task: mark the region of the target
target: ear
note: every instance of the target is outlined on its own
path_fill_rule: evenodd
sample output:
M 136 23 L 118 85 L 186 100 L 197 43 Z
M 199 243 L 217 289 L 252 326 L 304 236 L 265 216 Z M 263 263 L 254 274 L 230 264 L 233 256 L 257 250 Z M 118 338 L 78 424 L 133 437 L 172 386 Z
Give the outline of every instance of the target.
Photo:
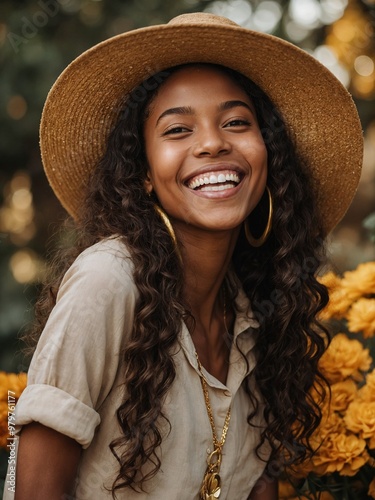
M 151 194 L 153 190 L 153 186 L 152 182 L 150 178 L 149 172 L 147 172 L 146 178 L 144 182 L 144 187 L 146 191 L 148 194 L 149 195 Z

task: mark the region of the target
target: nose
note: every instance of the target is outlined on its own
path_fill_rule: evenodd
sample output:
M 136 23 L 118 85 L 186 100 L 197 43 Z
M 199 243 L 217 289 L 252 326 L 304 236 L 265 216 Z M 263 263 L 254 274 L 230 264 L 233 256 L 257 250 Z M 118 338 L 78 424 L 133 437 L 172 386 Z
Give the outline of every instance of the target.
M 225 133 L 215 126 L 211 125 L 203 128 L 197 133 L 197 140 L 194 146 L 194 154 L 199 157 L 204 156 L 220 156 L 229 153 L 231 149 L 231 145 L 225 137 Z

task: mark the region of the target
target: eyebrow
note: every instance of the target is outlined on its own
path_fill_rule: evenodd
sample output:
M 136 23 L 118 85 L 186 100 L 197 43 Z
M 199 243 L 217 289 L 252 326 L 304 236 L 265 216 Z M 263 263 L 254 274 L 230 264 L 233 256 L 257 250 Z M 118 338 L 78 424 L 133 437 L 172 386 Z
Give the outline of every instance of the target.
M 166 116 L 175 114 L 182 115 L 192 115 L 194 114 L 193 109 L 189 106 L 185 107 L 179 107 L 171 108 L 166 110 L 161 114 L 157 120 L 156 125 L 157 125 L 162 118 Z
M 251 106 L 244 102 L 245 101 L 238 100 L 234 100 L 232 101 L 227 101 L 220 104 L 219 109 L 220 111 L 224 111 L 232 109 L 236 107 L 244 107 L 250 111 L 251 113 L 255 113 Z
M 159 116 L 157 120 L 156 124 L 157 126 L 160 120 L 166 116 L 175 114 L 180 115 L 194 115 L 194 110 L 189 106 L 184 107 L 180 107 L 170 108 L 166 110 Z M 251 106 L 243 101 L 239 100 L 228 101 L 224 102 L 219 105 L 219 111 L 224 111 L 232 109 L 236 107 L 244 107 L 249 110 L 253 115 L 254 111 Z

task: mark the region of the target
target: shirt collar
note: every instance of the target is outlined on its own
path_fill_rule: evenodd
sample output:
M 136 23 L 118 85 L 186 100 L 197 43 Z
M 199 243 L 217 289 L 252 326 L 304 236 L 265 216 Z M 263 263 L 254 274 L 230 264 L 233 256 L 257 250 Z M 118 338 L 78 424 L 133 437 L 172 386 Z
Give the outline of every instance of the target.
M 255 318 L 254 314 L 251 309 L 249 299 L 239 284 L 237 295 L 235 299 L 235 314 L 236 314 L 233 332 L 233 345 L 237 346 L 237 349 L 231 349 L 230 363 L 234 363 L 245 364 L 243 355 L 247 356 L 250 362 L 249 366 L 248 373 L 253 369 L 255 363 L 252 355 L 248 356 L 255 345 L 259 323 Z M 195 352 L 195 347 L 187 327 L 183 321 L 181 332 L 179 336 L 179 343 L 184 352 L 187 359 L 194 369 L 199 373 L 198 364 Z M 210 375 L 207 379 L 211 386 L 221 388 L 226 387 Z

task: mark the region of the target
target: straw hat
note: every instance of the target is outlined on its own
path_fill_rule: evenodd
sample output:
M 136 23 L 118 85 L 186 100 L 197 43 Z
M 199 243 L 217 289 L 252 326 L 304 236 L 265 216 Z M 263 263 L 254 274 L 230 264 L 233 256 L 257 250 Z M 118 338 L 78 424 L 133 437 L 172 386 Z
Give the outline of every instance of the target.
M 115 36 L 98 44 L 75 59 L 61 74 L 48 95 L 43 112 L 40 131 L 42 160 L 50 184 L 61 203 L 72 216 L 76 218 L 91 171 L 105 150 L 106 139 L 116 120 L 120 104 L 131 90 L 152 74 L 176 65 L 193 62 L 214 63 L 229 67 L 247 76 L 265 91 L 281 112 L 303 163 L 310 172 L 314 191 L 325 229 L 328 233 L 344 215 L 355 193 L 361 172 L 363 143 L 361 126 L 355 106 L 348 92 L 328 70 L 307 53 L 286 41 L 270 35 L 245 29 L 225 18 L 205 13 L 179 15 L 167 24 L 138 29 Z

